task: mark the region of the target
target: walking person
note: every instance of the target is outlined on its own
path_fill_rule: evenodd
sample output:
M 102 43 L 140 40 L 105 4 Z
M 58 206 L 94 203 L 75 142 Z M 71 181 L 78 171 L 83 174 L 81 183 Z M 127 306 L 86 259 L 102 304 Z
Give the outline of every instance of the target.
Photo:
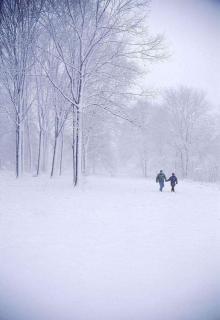
M 177 183 L 178 185 L 178 180 L 175 174 L 176 173 L 172 173 L 172 174 L 169 178 L 167 181 L 166 179 L 167 183 L 169 180 L 171 184 L 171 192 L 175 192 L 175 187 Z
M 166 180 L 166 176 L 163 171 L 164 170 L 160 170 L 160 171 L 157 175 L 156 179 L 156 183 L 159 183 L 160 186 L 159 191 L 162 192 L 164 187 L 164 183 Z

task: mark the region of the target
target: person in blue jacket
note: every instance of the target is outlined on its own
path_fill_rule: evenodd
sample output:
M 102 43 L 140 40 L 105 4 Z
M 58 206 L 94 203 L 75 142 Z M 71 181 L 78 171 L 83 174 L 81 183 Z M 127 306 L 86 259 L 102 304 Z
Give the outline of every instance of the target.
M 161 193 L 164 187 L 164 183 L 166 180 L 166 176 L 163 171 L 164 170 L 159 170 L 161 171 L 157 174 L 156 178 L 156 182 L 159 183 L 160 187 L 160 191 Z
M 178 185 L 178 180 L 176 176 L 175 177 L 175 173 L 171 173 L 173 174 L 169 177 L 170 178 L 166 180 L 167 182 L 170 181 L 171 185 L 171 192 L 175 192 L 175 187 L 177 183 Z

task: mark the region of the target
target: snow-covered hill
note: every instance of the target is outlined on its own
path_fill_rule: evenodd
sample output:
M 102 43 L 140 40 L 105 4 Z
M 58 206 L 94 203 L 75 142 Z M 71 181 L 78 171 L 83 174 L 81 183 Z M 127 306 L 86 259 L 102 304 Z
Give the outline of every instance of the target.
M 220 318 L 220 188 L 215 185 L 206 185 L 180 181 L 175 194 L 171 194 L 168 183 L 163 193 L 158 192 L 158 185 L 153 181 L 110 178 L 88 178 L 80 190 L 72 190 L 70 177 L 58 178 L 51 180 L 47 178 L 22 178 L 19 182 L 8 176 L 0 176 L 0 307 L 1 319 L 44 320 L 143 320 L 215 320 Z

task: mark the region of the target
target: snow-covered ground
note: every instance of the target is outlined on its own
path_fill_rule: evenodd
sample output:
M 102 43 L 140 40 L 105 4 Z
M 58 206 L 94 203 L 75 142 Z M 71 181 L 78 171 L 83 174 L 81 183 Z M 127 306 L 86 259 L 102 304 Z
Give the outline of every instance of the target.
M 174 320 L 213 320 L 220 319 L 220 188 L 216 185 L 208 185 L 180 181 L 175 194 L 170 193 L 168 183 L 163 193 L 158 193 L 158 186 L 151 180 L 90 177 L 80 189 L 74 191 L 71 185 L 71 177 L 58 178 L 51 180 L 47 178 L 23 178 L 18 181 L 8 175 L 0 175 L 0 319 L 45 320 Z

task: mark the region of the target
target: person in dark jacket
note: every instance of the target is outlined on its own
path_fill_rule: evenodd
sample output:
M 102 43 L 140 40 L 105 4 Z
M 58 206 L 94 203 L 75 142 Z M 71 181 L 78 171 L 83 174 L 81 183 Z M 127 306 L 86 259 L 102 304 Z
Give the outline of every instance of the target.
M 170 181 L 171 185 L 171 192 L 175 192 L 175 187 L 177 183 L 178 185 L 178 180 L 176 176 L 175 177 L 175 173 L 171 173 L 173 174 L 169 177 L 169 179 L 165 181 Z
M 160 187 L 160 192 L 162 192 L 164 187 L 164 182 L 166 181 L 166 177 L 163 171 L 164 170 L 160 170 L 160 171 L 157 176 L 156 178 L 156 182 L 159 183 Z

